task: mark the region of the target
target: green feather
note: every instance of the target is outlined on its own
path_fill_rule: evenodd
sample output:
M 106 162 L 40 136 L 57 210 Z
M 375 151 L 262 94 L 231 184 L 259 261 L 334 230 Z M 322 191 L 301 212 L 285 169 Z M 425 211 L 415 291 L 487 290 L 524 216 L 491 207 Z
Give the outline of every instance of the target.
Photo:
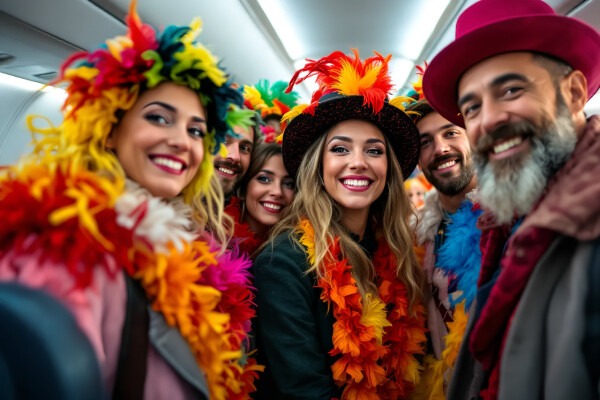
M 236 127 L 236 126 L 245 128 L 254 126 L 254 122 L 252 118 L 255 114 L 254 110 L 241 109 L 233 105 L 228 111 L 225 119 L 230 128 Z

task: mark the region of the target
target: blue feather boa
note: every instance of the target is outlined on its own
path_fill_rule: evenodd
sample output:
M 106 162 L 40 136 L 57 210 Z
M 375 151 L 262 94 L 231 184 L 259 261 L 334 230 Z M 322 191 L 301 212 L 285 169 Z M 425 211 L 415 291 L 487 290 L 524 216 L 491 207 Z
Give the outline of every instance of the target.
M 481 231 L 475 227 L 477 219 L 482 214 L 482 210 L 473 210 L 473 204 L 466 199 L 455 213 L 450 215 L 450 221 L 447 225 L 445 242 L 438 249 L 435 266 L 448 275 L 452 275 L 457 281 L 457 290 L 461 292 L 460 296 L 454 299 L 450 296 L 450 301 L 453 306 L 466 299 L 466 306 L 464 310 L 468 310 L 476 293 L 478 279 L 481 263 L 481 256 L 480 243 Z

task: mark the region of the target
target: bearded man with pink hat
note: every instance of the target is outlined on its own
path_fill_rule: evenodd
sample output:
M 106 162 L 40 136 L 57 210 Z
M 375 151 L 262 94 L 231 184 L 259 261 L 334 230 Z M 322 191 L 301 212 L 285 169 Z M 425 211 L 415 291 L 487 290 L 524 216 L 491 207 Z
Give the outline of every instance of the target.
M 576 19 L 558 15 L 542 0 L 480 0 L 462 13 L 457 22 L 456 39 L 433 59 L 424 75 L 423 88 L 428 101 L 443 117 L 466 128 L 472 148 L 480 187 L 479 194 L 485 213 L 480 217 L 482 260 L 476 299 L 470 313 L 471 317 L 448 392 L 448 399 L 598 399 L 600 367 L 600 190 L 600 117 L 585 115 L 584 106 L 600 87 L 600 35 L 596 29 Z

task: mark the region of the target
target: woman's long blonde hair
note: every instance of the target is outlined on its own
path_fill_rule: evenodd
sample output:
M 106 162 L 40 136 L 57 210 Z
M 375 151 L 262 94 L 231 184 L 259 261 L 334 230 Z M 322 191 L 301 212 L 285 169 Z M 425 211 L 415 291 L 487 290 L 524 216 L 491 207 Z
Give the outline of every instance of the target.
M 322 261 L 329 255 L 329 244 L 338 236 L 343 257 L 347 259 L 352 267 L 353 275 L 363 298 L 369 293 L 377 293 L 374 266 L 361 247 L 351 237 L 348 231 L 341 223 L 342 209 L 322 187 L 322 161 L 327 133 L 324 133 L 306 152 L 298 170 L 296 195 L 288 213 L 273 229 L 270 242 L 280 233 L 287 232 L 298 246 L 301 246 L 295 233 L 302 217 L 308 219 L 314 229 L 315 241 L 315 262 L 306 273 L 316 273 L 319 278 L 324 277 L 324 267 Z M 422 301 L 425 280 L 423 273 L 416 260 L 413 250 L 412 235 L 409 227 L 408 220 L 412 212 L 409 200 L 404 190 L 401 168 L 387 140 L 386 149 L 388 157 L 388 168 L 385 190 L 371 207 L 370 222 L 374 224 L 378 236 L 383 236 L 397 260 L 397 276 L 406 286 L 411 305 Z

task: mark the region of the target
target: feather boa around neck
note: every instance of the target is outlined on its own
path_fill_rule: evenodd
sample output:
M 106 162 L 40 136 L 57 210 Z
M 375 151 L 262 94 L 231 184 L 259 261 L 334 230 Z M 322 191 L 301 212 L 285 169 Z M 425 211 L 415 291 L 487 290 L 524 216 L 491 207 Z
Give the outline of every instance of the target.
M 242 220 L 242 201 L 235 196 L 231 198 L 230 204 L 226 206 L 224 210 L 234 221 L 234 226 L 233 239 L 241 251 L 250 256 L 265 242 L 254 233 L 248 223 Z
M 475 297 L 482 256 L 479 244 L 482 232 L 476 227 L 477 220 L 482 213 L 481 209 L 466 199 L 456 212 L 450 215 L 450 223 L 446 225 L 445 240 L 438 250 L 436 257 L 436 267 L 443 271 L 447 275 L 451 275 L 457 280 L 457 291 L 463 292 L 456 299 L 450 298 L 451 303 L 455 305 L 466 299 L 466 311 L 470 308 L 473 298 Z
M 394 255 L 385 241 L 380 241 L 373 257 L 373 262 L 377 276 L 378 295 L 368 295 L 362 299 L 352 272 L 352 267 L 341 255 L 341 249 L 337 239 L 329 246 L 330 254 L 323 261 L 325 266 L 324 277 L 319 279 L 317 284 L 322 290 L 321 299 L 331 308 L 336 321 L 333 327 L 333 349 L 328 353 L 332 356 L 339 356 L 332 366 L 333 379 L 338 386 L 343 387 L 342 399 L 363 399 L 368 400 L 406 398 L 411 392 L 419 381 L 421 367 L 414 355 L 423 354 L 423 346 L 426 341 L 424 307 L 419 304 L 415 310 L 410 310 L 406 287 L 397 277 L 397 268 Z M 300 242 L 306 249 L 309 262 L 314 264 L 314 229 L 307 220 L 303 220 L 297 228 L 300 238 Z
M 468 319 L 468 315 L 465 310 L 465 301 L 457 305 L 453 313 L 453 321 L 448 324 L 449 333 L 444 337 L 445 347 L 442 353 L 442 357 L 439 361 L 433 354 L 428 354 L 424 360 L 424 370 L 421 380 L 410 400 L 446 400 L 446 383 L 450 381 L 455 363 L 459 352 L 466 329 Z
M 440 204 L 438 192 L 433 188 L 426 196 L 424 205 L 421 211 L 417 222 L 415 231 L 418 245 L 421 246 L 427 241 L 433 241 L 437 232 L 437 230 L 444 216 L 444 212 Z
M 261 367 L 251 358 L 242 366 L 243 342 L 247 341 L 250 319 L 254 314 L 249 273 L 249 260 L 230 253 L 221 254 L 213 241 L 208 237 L 198 238 L 190 219 L 191 211 L 179 198 L 169 202 L 154 197 L 146 190 L 131 182 L 120 186 L 99 175 L 72 165 L 44 166 L 28 165 L 18 169 L 10 169 L 0 180 L 0 259 L 8 255 L 16 258 L 24 256 L 39 257 L 39 266 L 47 259 L 64 266 L 74 278 L 76 291 L 93 285 L 92 278 L 95 269 L 100 268 L 113 278 L 123 270 L 140 282 L 153 309 L 162 313 L 168 324 L 176 327 L 187 342 L 200 368 L 206 375 L 211 397 L 215 399 L 248 398 Z
M 440 360 L 436 359 L 433 355 L 428 355 L 425 359 L 425 369 L 422 380 L 417 388 L 414 399 L 440 400 L 445 399 L 446 383 L 450 380 L 453 369 L 466 329 L 469 309 L 476 293 L 481 261 L 481 250 L 479 244 L 481 232 L 476 226 L 477 220 L 483 211 L 470 201 L 477 197 L 475 193 L 463 202 L 455 213 L 448 215 L 449 222 L 446 226 L 445 241 L 437 251 L 435 267 L 441 270 L 447 275 L 452 275 L 457 282 L 457 290 L 460 294 L 457 298 L 448 298 L 454 307 L 453 315 L 453 322 L 448 323 L 448 333 L 444 338 L 445 347 Z M 441 218 L 436 225 L 430 220 L 429 226 L 434 226 L 436 232 L 440 222 Z M 434 210 L 442 209 L 438 205 Z M 435 234 L 427 240 L 433 240 Z

